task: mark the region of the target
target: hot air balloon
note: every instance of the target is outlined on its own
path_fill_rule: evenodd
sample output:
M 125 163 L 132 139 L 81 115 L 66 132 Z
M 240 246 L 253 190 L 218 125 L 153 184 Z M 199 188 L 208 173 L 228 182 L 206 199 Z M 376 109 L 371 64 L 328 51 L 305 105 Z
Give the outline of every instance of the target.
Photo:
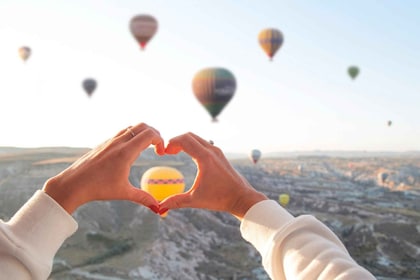
M 19 58 L 20 57 L 25 63 L 26 61 L 30 56 L 31 54 L 31 48 L 30 48 L 26 46 L 23 46 L 18 49 Z
M 389 173 L 382 172 L 380 173 L 379 173 L 377 177 L 379 185 L 380 184 L 384 184 L 389 175 L 387 174 Z
M 130 30 L 133 36 L 139 44 L 142 50 L 145 48 L 146 44 L 150 41 L 157 31 L 158 27 L 158 23 L 157 21 L 153 16 L 149 15 L 143 15 L 138 15 L 133 17 L 130 21 Z
M 280 194 L 279 197 L 279 203 L 284 207 L 286 207 L 288 204 L 290 200 L 290 196 L 288 194 L 284 193 L 282 194 Z
M 392 121 L 390 119 L 387 123 L 388 126 L 391 126 L 392 125 Z
M 92 95 L 97 86 L 97 84 L 96 80 L 91 78 L 88 78 L 84 80 L 83 79 L 82 86 L 89 97 Z
M 353 80 L 358 76 L 360 71 L 358 67 L 356 66 L 351 66 L 347 69 L 349 70 L 347 71 L 349 75 Z
M 236 89 L 236 81 L 234 76 L 228 69 L 213 67 L 215 68 L 206 68 L 201 70 L 193 77 L 192 88 L 195 95 L 198 100 L 205 108 L 212 117 L 213 121 L 217 121 L 217 117 L 232 98 Z
M 261 156 L 261 151 L 257 149 L 253 149 L 250 154 L 250 157 L 254 164 L 256 164 L 260 158 Z
M 303 165 L 299 164 L 298 166 L 297 164 L 297 171 L 300 173 L 304 172 L 303 171 Z
M 182 193 L 184 190 L 185 185 L 184 181 L 184 177 L 181 172 L 176 169 L 172 167 L 164 166 L 157 166 L 149 169 L 144 173 L 141 179 L 140 185 L 141 189 L 149 193 L 159 202 L 172 195 Z
M 261 47 L 268 56 L 269 56 L 270 60 L 272 60 L 275 54 L 282 45 L 284 41 L 283 33 L 279 30 L 274 28 L 266 28 L 268 29 L 264 29 L 259 33 L 258 38 L 259 43 Z

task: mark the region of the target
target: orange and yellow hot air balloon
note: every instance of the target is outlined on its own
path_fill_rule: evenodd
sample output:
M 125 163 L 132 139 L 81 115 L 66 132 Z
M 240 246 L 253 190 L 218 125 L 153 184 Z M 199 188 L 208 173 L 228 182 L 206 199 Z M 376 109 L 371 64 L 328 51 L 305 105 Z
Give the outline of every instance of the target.
M 141 189 L 149 193 L 159 202 L 172 195 L 178 194 L 183 192 L 185 187 L 184 177 L 182 173 L 176 169 L 172 167 L 166 166 L 157 166 L 149 169 L 143 174 L 140 185 Z M 163 217 L 167 216 L 164 213 Z
M 267 28 L 262 30 L 261 30 L 258 36 L 258 40 L 261 47 L 269 57 L 271 61 L 278 50 L 282 45 L 284 41 L 284 37 L 281 31 L 277 29 L 273 28 Z
M 138 15 L 133 17 L 130 21 L 130 30 L 133 36 L 136 40 L 140 46 L 142 50 L 145 48 L 146 44 L 150 41 L 157 31 L 158 27 L 158 23 L 156 19 L 152 16 L 151 15 L 141 14 L 143 15 Z

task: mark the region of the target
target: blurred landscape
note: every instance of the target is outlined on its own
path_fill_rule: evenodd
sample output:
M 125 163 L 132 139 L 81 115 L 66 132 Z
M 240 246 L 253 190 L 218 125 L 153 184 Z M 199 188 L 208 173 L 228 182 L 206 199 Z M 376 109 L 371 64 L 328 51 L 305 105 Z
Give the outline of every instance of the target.
M 312 214 L 323 222 L 339 236 L 357 262 L 368 269 L 379 279 L 420 279 L 420 154 L 416 152 L 399 153 L 385 152 L 329 152 L 316 151 L 263 155 L 258 163 L 254 164 L 244 155 L 228 155 L 235 168 L 252 183 L 254 187 L 277 201 L 280 193 L 288 193 L 291 199 L 287 209 L 294 215 Z M 239 222 L 228 214 L 192 209 L 172 210 L 166 218 L 161 218 L 145 208 L 126 201 L 105 202 L 94 202 L 81 207 L 73 215 L 79 225 L 79 229 L 60 249 L 54 261 L 54 267 L 50 279 L 261 279 L 269 279 L 261 265 L 261 259 L 257 251 L 240 237 Z M 42 186 L 45 180 L 63 170 L 88 149 L 59 147 L 45 148 L 26 148 L 0 147 L 0 219 L 7 220 Z M 184 174 L 187 188 L 192 185 L 197 167 L 186 154 L 158 157 L 148 148 L 133 165 L 129 178 L 133 185 L 138 186 L 141 176 L 148 168 L 159 165 L 173 166 Z

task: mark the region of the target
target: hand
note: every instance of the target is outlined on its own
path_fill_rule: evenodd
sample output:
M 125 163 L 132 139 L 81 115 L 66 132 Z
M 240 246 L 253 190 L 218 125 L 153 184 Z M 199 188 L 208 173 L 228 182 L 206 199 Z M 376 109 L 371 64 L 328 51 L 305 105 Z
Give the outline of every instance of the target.
M 128 179 L 131 166 L 133 162 L 137 159 L 141 152 L 150 146 L 151 144 L 155 146 L 155 152 L 160 155 L 164 155 L 164 142 L 158 131 L 147 125 L 142 123 L 121 131 L 114 137 L 88 152 L 69 167 L 59 174 L 49 179 L 44 185 L 43 190 L 60 204 L 67 212 L 71 214 L 81 205 L 94 200 L 129 200 L 147 206 L 154 212 L 158 212 L 159 204 L 151 195 L 131 185 Z
M 170 140 L 165 150 L 166 154 L 176 154 L 183 150 L 191 156 L 197 165 L 198 170 L 194 183 L 190 190 L 182 194 L 175 195 L 168 198 L 161 202 L 159 212 L 163 213 L 171 209 L 190 207 L 195 208 L 203 208 L 211 210 L 227 211 L 241 220 L 250 207 L 260 201 L 268 199 L 264 194 L 258 192 L 250 185 L 248 181 L 237 172 L 228 161 L 221 150 L 193 133 L 188 133 L 174 138 Z

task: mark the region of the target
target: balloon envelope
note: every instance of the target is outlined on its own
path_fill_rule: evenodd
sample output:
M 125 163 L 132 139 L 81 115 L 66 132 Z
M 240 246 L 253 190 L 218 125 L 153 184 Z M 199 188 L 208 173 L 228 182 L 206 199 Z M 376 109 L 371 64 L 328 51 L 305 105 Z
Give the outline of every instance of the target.
M 348 69 L 348 73 L 351 78 L 354 79 L 358 76 L 360 71 L 358 67 L 356 66 L 350 66 Z
M 287 206 L 290 200 L 290 196 L 287 194 L 280 194 L 279 197 L 279 202 L 283 207 Z
M 176 194 L 183 193 L 185 185 L 184 181 L 184 177 L 181 172 L 174 168 L 166 166 L 157 166 L 149 169 L 143 174 L 140 185 L 141 189 L 151 194 L 157 201 L 161 201 L 170 196 Z
M 271 60 L 282 45 L 284 41 L 283 33 L 279 30 L 274 28 L 268 28 L 260 31 L 258 38 L 259 43 L 264 52 L 268 55 Z
M 232 98 L 236 90 L 236 80 L 233 74 L 228 69 L 213 67 L 215 68 L 205 68 L 196 73 L 193 79 L 192 86 L 193 92 L 198 100 L 205 108 L 212 117 L 214 121 L 218 120 L 216 118 Z
M 389 175 L 387 174 L 389 173 L 382 172 L 380 173 L 379 173 L 377 178 L 379 183 L 382 184 L 385 182 Z
M 142 49 L 144 49 L 147 43 L 150 41 L 157 31 L 158 27 L 158 23 L 157 21 L 153 16 L 149 15 L 138 15 L 133 17 L 130 21 L 130 30 L 133 36 L 139 44 L 140 45 Z
M 30 48 L 26 46 L 23 46 L 18 49 L 18 51 L 19 57 L 24 61 L 25 61 L 29 58 L 31 54 L 31 50 Z
M 261 151 L 257 149 L 253 149 L 250 154 L 250 157 L 254 164 L 256 164 L 260 158 L 261 156 Z
M 389 127 L 390 126 L 392 125 L 392 121 L 389 120 L 387 123 Z
M 96 80 L 91 78 L 87 78 L 82 82 L 82 86 L 85 91 L 89 97 L 92 95 L 97 86 L 97 84 Z

